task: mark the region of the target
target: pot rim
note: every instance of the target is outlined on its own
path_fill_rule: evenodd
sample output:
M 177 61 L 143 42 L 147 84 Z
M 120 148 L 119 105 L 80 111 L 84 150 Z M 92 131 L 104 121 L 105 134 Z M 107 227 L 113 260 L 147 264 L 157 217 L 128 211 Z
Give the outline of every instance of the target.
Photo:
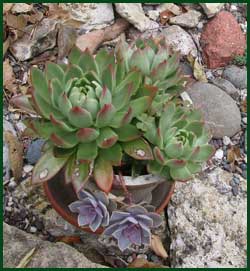
M 61 217 L 71 224 L 80 229 L 91 233 L 97 234 L 101 234 L 104 230 L 104 228 L 103 227 L 99 227 L 94 233 L 89 227 L 83 227 L 79 226 L 76 219 L 72 216 L 67 213 L 57 202 L 54 198 L 49 187 L 48 182 L 51 180 L 44 182 L 43 185 L 44 190 L 47 197 L 52 206 Z M 171 198 L 175 188 L 175 181 L 172 181 L 169 191 L 165 199 L 161 204 L 156 210 L 155 213 L 156 213 L 160 214 L 168 204 Z

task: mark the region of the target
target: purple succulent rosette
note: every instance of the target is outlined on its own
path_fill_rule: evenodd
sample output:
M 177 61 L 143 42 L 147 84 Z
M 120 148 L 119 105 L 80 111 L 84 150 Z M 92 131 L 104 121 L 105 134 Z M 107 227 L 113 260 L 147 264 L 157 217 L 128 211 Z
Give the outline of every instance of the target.
M 126 208 L 126 212 L 120 211 L 113 211 L 110 221 L 110 225 L 105 229 L 104 234 L 110 236 L 114 237 L 118 242 L 118 246 L 121 251 L 123 251 L 131 245 L 134 244 L 139 246 L 143 244 L 146 245 L 150 244 L 151 236 L 151 228 L 157 228 L 162 224 L 162 220 L 161 216 L 157 214 L 152 212 L 148 212 L 144 207 L 140 206 L 131 206 Z
M 108 225 L 110 217 L 108 209 L 109 201 L 104 192 L 99 191 L 92 194 L 92 193 L 88 192 L 85 190 L 81 190 L 78 194 L 78 196 L 79 200 L 72 203 L 68 206 L 71 211 L 71 212 L 78 213 L 78 225 L 81 226 L 87 226 L 87 224 L 94 233 L 100 226 L 104 226 L 104 227 Z

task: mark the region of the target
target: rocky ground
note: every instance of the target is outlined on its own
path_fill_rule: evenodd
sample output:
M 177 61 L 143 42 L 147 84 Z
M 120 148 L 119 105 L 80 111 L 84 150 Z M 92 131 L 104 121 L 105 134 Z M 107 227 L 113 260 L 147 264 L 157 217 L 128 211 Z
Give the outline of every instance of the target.
M 4 78 L 4 103 L 3 116 L 4 136 L 3 159 L 4 209 L 4 267 L 11 267 L 100 267 L 104 266 L 125 267 L 137 258 L 172 267 L 246 267 L 246 216 L 247 190 L 246 181 L 247 173 L 246 140 L 247 112 L 246 33 L 247 29 L 246 12 L 246 4 L 239 3 L 195 4 L 132 4 L 119 3 L 115 4 L 10 4 L 4 4 L 4 60 L 3 64 Z M 33 138 L 27 131 L 23 121 L 25 116 L 22 111 L 14 109 L 8 102 L 13 94 L 26 93 L 30 83 L 29 75 L 31 66 L 43 67 L 46 61 L 66 62 L 66 56 L 74 43 L 82 49 L 89 47 L 92 52 L 101 47 L 113 48 L 119 38 L 125 38 L 129 43 L 138 37 L 163 36 L 169 45 L 180 52 L 182 69 L 193 83 L 188 85 L 185 90 L 192 103 L 204 113 L 204 121 L 214 136 L 211 142 L 216 148 L 215 156 L 204 167 L 204 171 L 192 181 L 185 184 L 177 184 L 174 195 L 165 213 L 167 227 L 162 232 L 162 238 L 169 255 L 167 259 L 160 258 L 151 251 L 131 252 L 127 255 L 120 255 L 109 253 L 98 243 L 97 236 L 80 232 L 64 221 L 57 215 L 45 198 L 41 187 L 33 187 L 30 183 L 30 176 L 34 165 L 41 155 L 42 140 Z

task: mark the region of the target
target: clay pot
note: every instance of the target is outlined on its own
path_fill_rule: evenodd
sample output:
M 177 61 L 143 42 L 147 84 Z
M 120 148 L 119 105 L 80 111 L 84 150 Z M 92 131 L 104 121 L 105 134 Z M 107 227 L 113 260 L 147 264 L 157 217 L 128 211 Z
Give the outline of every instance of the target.
M 124 176 L 124 180 L 127 188 L 130 193 L 131 193 L 133 201 L 136 203 L 142 200 L 146 200 L 150 204 L 156 207 L 156 212 L 158 213 L 162 212 L 169 202 L 173 193 L 175 184 L 174 182 L 167 181 L 163 178 L 157 176 L 151 175 L 143 175 L 135 178 Z M 77 221 L 77 214 L 70 211 L 68 207 L 69 204 L 77 200 L 77 196 L 71 184 L 72 183 L 66 184 L 65 183 L 63 171 L 61 171 L 50 180 L 44 183 L 44 187 L 45 193 L 53 208 L 68 222 L 73 225 L 86 231 L 93 232 L 87 227 L 79 227 Z M 116 182 L 115 183 L 112 188 L 111 193 L 115 195 L 123 195 L 124 191 L 121 185 Z M 95 187 L 95 183 L 93 180 L 88 188 L 91 190 Z M 104 230 L 100 227 L 95 233 L 100 234 Z

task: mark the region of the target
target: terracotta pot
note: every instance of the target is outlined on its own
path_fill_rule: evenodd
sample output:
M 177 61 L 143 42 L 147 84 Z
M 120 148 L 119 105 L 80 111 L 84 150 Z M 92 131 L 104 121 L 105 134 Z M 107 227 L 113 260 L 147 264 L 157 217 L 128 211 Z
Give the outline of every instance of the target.
M 65 184 L 64 176 L 63 171 L 61 171 L 47 182 L 44 183 L 44 187 L 45 193 L 52 206 L 57 212 L 60 215 L 68 222 L 73 225 L 88 232 L 92 232 L 90 228 L 86 227 L 79 227 L 77 221 L 77 214 L 70 211 L 68 207 L 69 204 L 77 200 L 77 196 L 71 184 Z M 150 204 L 156 206 L 156 212 L 158 213 L 162 212 L 169 202 L 173 193 L 175 184 L 174 182 L 170 182 L 166 181 L 159 181 L 159 185 L 154 183 L 154 188 L 151 187 L 152 193 L 152 200 Z M 131 185 L 128 183 L 127 187 L 130 192 L 136 189 L 141 189 L 136 185 Z M 123 190 L 117 185 L 110 192 L 114 194 L 119 194 L 119 190 Z M 99 234 L 103 232 L 103 228 L 99 228 L 95 233 Z M 147 189 L 150 188 L 150 184 L 146 184 Z M 126 178 L 131 179 L 131 176 Z M 144 176 L 149 176 L 148 174 Z

